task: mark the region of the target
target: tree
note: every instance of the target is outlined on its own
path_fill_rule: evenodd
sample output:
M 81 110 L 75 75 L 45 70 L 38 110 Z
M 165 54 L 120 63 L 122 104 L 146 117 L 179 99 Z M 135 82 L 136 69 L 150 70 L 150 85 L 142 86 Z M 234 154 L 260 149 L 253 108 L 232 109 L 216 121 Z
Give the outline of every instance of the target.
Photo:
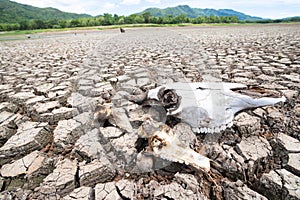
M 20 28 L 19 24 L 0 24 L 0 31 L 6 31 L 19 30 Z
M 25 20 L 23 20 L 19 22 L 20 28 L 22 30 L 26 30 L 30 29 L 29 24 L 29 22 Z
M 32 19 L 29 23 L 29 26 L 31 30 L 36 29 L 40 29 L 44 28 L 45 24 L 44 21 L 37 19 L 33 20 Z
M 133 15 L 130 15 L 124 18 L 125 24 L 132 24 L 136 23 L 135 20 L 135 19 L 137 15 L 135 14 L 131 14 Z
M 158 24 L 162 24 L 164 21 L 163 17 L 158 17 L 157 22 Z
M 90 22 L 91 18 L 82 18 L 79 20 L 80 24 L 81 27 L 85 27 L 90 26 Z
M 219 20 L 217 16 L 212 15 L 207 18 L 207 23 L 219 23 Z
M 239 21 L 238 17 L 236 16 L 232 16 L 230 17 L 231 19 L 231 23 L 238 23 Z
M 97 17 L 96 20 L 96 25 L 105 25 L 105 20 L 104 16 L 99 16 L 101 17 Z
M 173 22 L 173 15 L 168 15 L 168 16 L 163 18 L 163 23 L 166 24 L 172 24 Z
M 68 27 L 67 26 L 67 21 L 65 20 L 59 20 L 58 23 L 59 27 L 64 28 Z
M 136 15 L 134 19 L 134 23 L 149 23 L 149 21 L 147 22 L 145 22 L 145 18 L 143 16 L 137 15 Z
M 119 20 L 119 16 L 117 14 L 113 14 L 115 15 L 112 17 L 112 24 L 118 24 Z
M 59 23 L 58 22 L 56 19 L 51 19 L 53 20 L 48 20 L 44 22 L 44 28 L 52 28 Z
M 151 22 L 150 21 L 151 13 L 150 12 L 146 12 L 142 14 L 143 18 L 144 18 L 144 22 L 147 23 Z
M 198 17 L 192 20 L 192 23 L 197 24 L 205 23 L 205 21 L 206 21 L 204 16 L 199 16 L 201 17 Z
M 188 19 L 186 15 L 185 14 L 181 14 L 179 15 L 173 19 L 173 22 L 176 23 L 185 23 L 189 21 L 186 19 Z
M 118 23 L 119 24 L 124 24 L 125 22 L 125 18 L 123 16 L 119 18 Z
M 149 20 L 149 23 L 158 24 L 158 18 L 153 16 L 151 16 Z
M 78 19 L 74 19 L 70 21 L 70 27 L 79 27 L 80 23 Z
M 103 15 L 104 19 L 104 24 L 102 25 L 112 25 L 113 24 L 113 20 L 112 15 L 108 13 L 104 13 L 104 17 Z
M 0 24 L 0 31 L 20 30 L 24 30 L 48 28 L 57 28 L 80 27 L 107 25 L 128 24 L 143 23 L 166 24 L 183 23 L 187 23 L 191 22 L 195 24 L 206 23 L 241 23 L 236 16 L 202 16 L 195 18 L 188 18 L 185 14 L 181 14 L 175 17 L 172 15 L 162 17 L 158 17 L 152 16 L 150 12 L 146 12 L 140 15 L 134 14 L 127 16 L 119 16 L 116 14 L 113 15 L 106 12 L 103 16 L 85 18 L 66 20 L 59 20 L 55 19 L 49 20 L 43 20 L 39 19 L 27 20 L 14 19 L 17 23 L 7 24 Z M 300 18 L 294 17 L 296 18 L 292 18 L 284 20 L 261 20 L 255 22 L 259 23 L 277 23 L 283 21 L 300 21 Z M 242 22 L 247 22 L 246 20 Z

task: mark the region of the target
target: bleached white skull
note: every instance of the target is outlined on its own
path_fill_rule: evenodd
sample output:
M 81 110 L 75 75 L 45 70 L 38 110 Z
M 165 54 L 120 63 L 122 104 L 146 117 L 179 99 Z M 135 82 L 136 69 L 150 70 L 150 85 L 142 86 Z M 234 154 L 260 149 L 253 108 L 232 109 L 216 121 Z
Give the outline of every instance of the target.
M 219 132 L 226 129 L 228 127 L 232 126 L 232 122 L 235 114 L 240 111 L 246 109 L 275 104 L 279 102 L 283 102 L 287 99 L 285 97 L 277 98 L 261 97 L 263 98 L 255 98 L 235 92 L 232 89 L 238 89 L 247 88 L 246 85 L 235 83 L 213 82 L 204 82 L 186 83 L 178 82 L 160 86 L 149 91 L 147 98 L 150 99 L 154 99 L 160 102 L 167 110 L 167 115 L 175 116 L 190 125 L 194 132 L 203 133 L 210 133 Z
M 164 159 L 168 161 L 181 163 L 192 166 L 197 169 L 206 171 L 210 171 L 210 159 L 198 153 L 185 144 L 180 140 L 178 135 L 168 126 L 163 123 L 159 123 L 151 118 L 148 118 L 140 127 L 138 133 L 140 137 L 148 139 L 149 145 L 147 152 L 152 154 L 157 157 Z

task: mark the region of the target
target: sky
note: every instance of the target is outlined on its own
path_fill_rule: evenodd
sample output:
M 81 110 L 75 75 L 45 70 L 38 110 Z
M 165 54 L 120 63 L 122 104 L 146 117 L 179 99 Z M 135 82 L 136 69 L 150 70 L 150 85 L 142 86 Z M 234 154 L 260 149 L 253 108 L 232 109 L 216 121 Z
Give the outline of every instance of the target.
M 110 0 L 12 0 L 19 3 L 20 3 L 43 8 L 46 7 L 53 7 L 66 12 L 80 13 L 89 14 L 94 16 L 106 13 L 122 15 L 128 15 L 142 11 L 147 8 L 152 7 L 164 8 L 169 7 L 173 7 L 179 5 L 188 5 L 193 8 L 202 8 L 225 9 L 231 9 L 253 16 L 274 19 L 296 16 L 300 16 L 300 0 L 180 0 Z

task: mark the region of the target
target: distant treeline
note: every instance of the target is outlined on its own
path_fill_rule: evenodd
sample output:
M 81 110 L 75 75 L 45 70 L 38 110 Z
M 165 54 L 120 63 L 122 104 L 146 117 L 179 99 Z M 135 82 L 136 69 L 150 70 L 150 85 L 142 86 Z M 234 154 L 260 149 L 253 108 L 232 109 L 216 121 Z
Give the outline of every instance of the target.
M 268 23 L 275 23 L 290 22 L 300 22 L 300 17 L 290 17 L 292 18 L 280 19 L 273 19 L 275 20 L 270 19 L 266 19 L 255 21 L 253 22 L 258 23 L 263 23 L 261 24 Z M 246 22 L 248 22 L 247 20 Z
M 109 25 L 137 24 L 145 24 L 149 23 L 154 24 L 170 24 L 191 23 L 195 24 L 208 23 L 245 23 L 245 21 L 239 21 L 237 16 L 203 16 L 195 18 L 189 18 L 184 14 L 175 17 L 171 15 L 164 17 L 155 17 L 147 12 L 140 15 L 134 14 L 127 16 L 121 16 L 109 14 L 107 13 L 101 16 L 86 18 L 67 20 L 41 20 L 37 19 L 20 21 L 16 23 L 10 24 L 0 24 L 0 31 L 24 30 L 45 29 L 56 29 L 78 27 L 102 26 Z M 270 23 L 289 22 L 287 21 L 295 22 L 299 22 L 300 18 L 297 17 L 284 20 L 267 20 L 255 21 L 257 23 Z M 252 23 L 253 21 L 248 21 Z

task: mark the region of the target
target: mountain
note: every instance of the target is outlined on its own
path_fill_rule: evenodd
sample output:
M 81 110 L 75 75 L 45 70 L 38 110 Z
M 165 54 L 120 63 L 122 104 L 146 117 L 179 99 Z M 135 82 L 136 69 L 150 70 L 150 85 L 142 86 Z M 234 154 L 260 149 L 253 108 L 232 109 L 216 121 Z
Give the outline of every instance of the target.
M 57 9 L 53 8 L 41 8 L 35 7 L 28 5 L 20 4 L 12 1 L 6 0 L 0 0 L 0 23 L 16 23 L 21 21 L 34 19 L 45 20 L 51 20 L 56 19 L 60 20 L 83 18 L 92 16 L 85 14 L 79 14 L 63 12 Z
M 178 5 L 180 6 L 173 7 L 169 7 L 164 9 L 156 8 L 149 8 L 137 14 L 147 13 L 145 12 L 150 12 L 152 16 L 160 17 L 169 16 L 167 15 L 177 16 L 181 14 L 185 14 L 188 17 L 192 18 L 196 18 L 200 16 L 212 16 L 210 15 L 219 16 L 237 16 L 239 20 L 262 20 L 262 18 L 258 17 L 251 16 L 231 9 L 220 9 L 218 10 L 214 9 L 210 9 L 192 8 L 187 5 Z

